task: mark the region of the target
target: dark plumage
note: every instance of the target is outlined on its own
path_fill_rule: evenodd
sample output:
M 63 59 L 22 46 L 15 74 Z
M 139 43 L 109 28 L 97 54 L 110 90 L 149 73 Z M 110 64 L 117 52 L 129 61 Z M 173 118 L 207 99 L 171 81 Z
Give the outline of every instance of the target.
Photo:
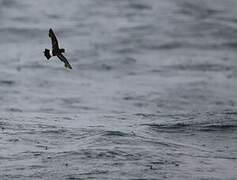
M 57 39 L 52 29 L 50 29 L 49 32 L 49 36 L 51 39 L 52 47 L 52 51 L 51 53 L 49 49 L 45 49 L 44 54 L 48 60 L 53 56 L 57 56 L 62 62 L 64 62 L 66 68 L 72 69 L 71 65 L 69 63 L 65 57 L 62 53 L 65 53 L 65 49 L 60 49 L 59 46 Z
M 51 55 L 50 54 L 50 50 L 49 49 L 45 49 L 44 54 L 48 60 L 50 59 Z

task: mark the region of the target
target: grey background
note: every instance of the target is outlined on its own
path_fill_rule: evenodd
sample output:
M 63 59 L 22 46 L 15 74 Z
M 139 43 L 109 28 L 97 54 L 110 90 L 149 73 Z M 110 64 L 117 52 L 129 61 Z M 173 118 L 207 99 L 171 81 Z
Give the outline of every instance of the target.
M 0 0 L 0 161 L 0 180 L 18 179 L 69 179 L 211 179 L 234 180 L 237 175 L 237 70 L 237 0 L 72 0 L 68 1 L 62 0 Z M 43 54 L 44 48 L 51 48 L 51 43 L 48 34 L 49 28 L 53 28 L 58 37 L 61 47 L 66 49 L 66 56 L 73 67 L 71 71 L 65 69 L 63 63 L 55 58 L 48 62 Z

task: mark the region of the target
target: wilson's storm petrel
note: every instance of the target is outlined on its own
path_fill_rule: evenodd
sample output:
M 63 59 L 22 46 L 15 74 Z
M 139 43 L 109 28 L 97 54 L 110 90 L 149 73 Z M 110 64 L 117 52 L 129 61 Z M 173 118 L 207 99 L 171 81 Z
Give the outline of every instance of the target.
M 65 53 L 65 49 L 62 48 L 61 50 L 59 47 L 59 45 L 56 37 L 55 34 L 51 28 L 49 31 L 49 37 L 51 38 L 52 44 L 52 51 L 48 50 L 50 49 L 45 49 L 44 54 L 48 60 L 53 56 L 57 56 L 63 63 L 64 61 L 65 67 L 66 68 L 72 69 L 71 65 L 69 63 L 62 53 Z

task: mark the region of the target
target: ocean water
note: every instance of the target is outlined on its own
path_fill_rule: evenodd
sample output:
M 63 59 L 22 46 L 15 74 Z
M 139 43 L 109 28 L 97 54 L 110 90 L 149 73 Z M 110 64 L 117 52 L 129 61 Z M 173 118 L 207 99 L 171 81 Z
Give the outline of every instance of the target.
M 237 0 L 73 0 L 69 1 L 59 0 L 55 1 L 45 0 L 34 1 L 30 0 L 0 0 L 0 161 L 0 180 L 26 180 L 31 179 L 40 180 L 109 179 L 144 179 L 221 180 L 234 180 L 237 176 L 237 5 Z M 66 49 L 65 55 L 72 66 L 73 70 L 67 70 L 57 58 L 47 61 L 43 54 L 43 49 L 52 47 L 48 34 L 49 27 L 55 31 L 61 47 Z

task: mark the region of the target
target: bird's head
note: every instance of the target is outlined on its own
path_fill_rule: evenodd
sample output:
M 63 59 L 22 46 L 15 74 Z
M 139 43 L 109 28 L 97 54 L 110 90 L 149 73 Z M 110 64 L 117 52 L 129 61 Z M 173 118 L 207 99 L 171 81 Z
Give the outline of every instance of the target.
M 60 53 L 65 53 L 65 49 L 63 47 L 61 50 L 60 48 Z

